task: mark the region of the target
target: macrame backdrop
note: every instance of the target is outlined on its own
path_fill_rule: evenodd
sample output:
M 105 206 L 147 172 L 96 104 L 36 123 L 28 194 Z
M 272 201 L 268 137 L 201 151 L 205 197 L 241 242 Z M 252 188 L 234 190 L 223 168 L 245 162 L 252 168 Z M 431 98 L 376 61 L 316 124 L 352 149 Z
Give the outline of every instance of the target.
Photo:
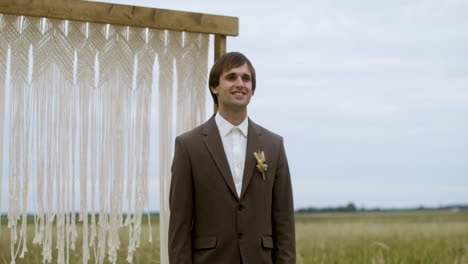
M 143 213 L 154 200 L 157 190 L 149 190 L 149 178 L 158 176 L 149 174 L 149 157 L 150 135 L 150 122 L 152 93 L 158 93 L 159 121 L 159 148 L 161 263 L 167 263 L 168 192 L 170 183 L 170 167 L 173 151 L 174 131 L 179 134 L 192 128 L 205 120 L 205 102 L 209 35 L 134 27 L 0 14 L 0 144 L 0 161 L 7 158 L 8 181 L 0 174 L 0 191 L 8 188 L 8 226 L 10 230 L 12 263 L 19 257 L 23 257 L 27 250 L 26 240 L 42 245 L 43 262 L 50 262 L 56 239 L 57 263 L 69 263 L 69 251 L 79 245 L 83 251 L 83 263 L 87 263 L 92 253 L 99 264 L 106 259 L 115 264 L 120 243 L 118 229 L 127 226 L 129 234 L 128 262 L 132 262 L 133 253 L 139 245 Z M 32 207 L 34 211 L 35 237 L 26 237 L 26 221 Z M 82 222 L 82 234 L 77 233 L 77 222 Z M 78 235 L 82 235 L 83 244 L 75 245 Z

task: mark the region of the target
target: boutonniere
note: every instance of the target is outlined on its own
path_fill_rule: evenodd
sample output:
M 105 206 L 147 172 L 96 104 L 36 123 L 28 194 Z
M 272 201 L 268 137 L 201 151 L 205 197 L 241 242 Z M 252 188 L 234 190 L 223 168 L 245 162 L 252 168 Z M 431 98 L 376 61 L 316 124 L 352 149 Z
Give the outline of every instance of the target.
M 262 174 L 263 181 L 265 181 L 265 172 L 267 171 L 267 167 L 265 155 L 263 151 L 257 151 L 259 152 L 254 152 L 255 159 L 257 160 L 257 164 L 256 166 L 257 168 Z

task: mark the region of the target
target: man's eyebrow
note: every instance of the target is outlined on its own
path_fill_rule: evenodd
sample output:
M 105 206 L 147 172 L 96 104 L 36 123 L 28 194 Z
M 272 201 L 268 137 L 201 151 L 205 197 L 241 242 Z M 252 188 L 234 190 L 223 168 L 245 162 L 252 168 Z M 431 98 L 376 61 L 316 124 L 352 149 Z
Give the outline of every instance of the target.
M 238 74 L 235 72 L 229 72 L 223 75 L 226 76 L 234 76 L 238 75 L 245 76 L 250 76 L 248 77 L 252 76 L 248 73 L 244 73 Z

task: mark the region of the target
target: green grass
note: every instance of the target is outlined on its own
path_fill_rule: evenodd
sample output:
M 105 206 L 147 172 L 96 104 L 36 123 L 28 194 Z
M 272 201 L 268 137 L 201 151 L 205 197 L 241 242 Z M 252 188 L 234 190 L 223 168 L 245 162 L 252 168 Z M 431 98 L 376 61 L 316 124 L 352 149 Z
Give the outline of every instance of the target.
M 153 243 L 149 243 L 149 233 L 150 228 L 148 224 L 148 218 L 144 216 L 141 230 L 140 246 L 134 254 L 133 257 L 133 263 L 156 264 L 160 264 L 159 231 L 159 217 L 151 216 L 151 226 Z M 33 218 L 28 218 L 28 251 L 24 259 L 16 258 L 16 264 L 41 264 L 42 262 L 41 247 L 32 243 L 32 239 L 34 238 L 34 223 Z M 6 226 L 6 219 L 2 217 L 2 223 L 0 237 L 0 264 L 10 264 L 11 259 L 10 248 L 10 231 Z M 75 250 L 70 250 L 70 264 L 82 264 L 82 228 L 81 223 L 77 227 L 78 236 Z M 117 263 L 128 264 L 126 260 L 127 255 L 128 235 L 128 228 L 121 228 L 119 234 L 121 246 L 118 252 L 118 259 Z M 52 263 L 57 263 L 57 252 L 55 244 L 52 247 L 54 255 Z M 92 247 L 90 250 L 90 259 L 88 263 L 95 263 Z M 53 235 L 54 242 L 55 242 L 56 236 L 55 231 Z M 105 263 L 110 263 L 106 258 Z
M 302 214 L 296 215 L 297 251 L 298 263 L 311 264 L 325 263 L 338 264 L 384 264 L 468 264 L 468 212 L 406 212 L 404 213 L 348 213 L 326 214 Z M 149 229 L 146 217 L 142 229 L 142 234 L 141 244 L 134 256 L 134 263 L 159 263 L 159 225 L 157 217 L 152 217 L 153 244 L 148 242 L 148 235 Z M 9 241 L 9 233 L 3 217 L 0 238 L 0 264 L 10 264 Z M 41 263 L 41 248 L 29 242 L 27 256 L 23 259 L 17 259 L 17 263 Z M 126 252 L 127 230 L 121 229 L 120 236 L 122 243 L 118 263 L 126 263 Z M 77 251 L 71 251 L 70 263 L 81 263 L 81 240 L 78 240 Z M 34 231 L 34 226 L 30 224 L 27 236 L 32 239 Z M 88 263 L 94 263 L 93 259 Z
M 468 213 L 438 212 L 409 212 L 405 213 L 372 213 L 296 215 L 297 243 L 297 249 L 298 263 L 319 263 L 376 264 L 380 263 L 393 264 L 432 264 L 457 264 L 468 263 Z

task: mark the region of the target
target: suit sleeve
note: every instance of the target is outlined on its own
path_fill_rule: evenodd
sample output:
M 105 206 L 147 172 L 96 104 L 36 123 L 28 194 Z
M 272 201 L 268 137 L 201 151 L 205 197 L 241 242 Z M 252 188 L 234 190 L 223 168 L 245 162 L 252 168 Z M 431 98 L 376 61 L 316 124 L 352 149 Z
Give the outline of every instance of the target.
M 191 233 L 193 214 L 193 185 L 190 159 L 181 139 L 177 136 L 175 143 L 175 149 L 171 172 L 172 170 L 172 175 L 169 199 L 170 212 L 168 245 L 169 255 L 169 264 L 187 264 L 192 263 L 192 250 Z
M 273 205 L 272 212 L 273 234 L 276 246 L 275 256 L 276 264 L 296 264 L 295 233 L 294 210 L 291 179 L 289 169 L 288 163 L 284 147 L 283 140 L 281 137 L 280 148 L 280 153 L 277 168 L 275 181 L 273 189 Z

